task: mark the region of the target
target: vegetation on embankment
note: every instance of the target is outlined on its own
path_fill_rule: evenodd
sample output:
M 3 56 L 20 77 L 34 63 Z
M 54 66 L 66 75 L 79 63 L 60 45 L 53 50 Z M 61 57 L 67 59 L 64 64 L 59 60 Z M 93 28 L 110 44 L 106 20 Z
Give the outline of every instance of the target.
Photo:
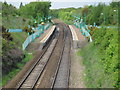
M 10 73 L 5 74 L 7 75 L 2 76 L 2 83 L 0 83 L 0 87 L 2 85 L 3 86 L 4 85 L 16 75 L 22 68 L 33 56 L 29 54 L 25 53 L 24 52 L 24 56 L 25 56 L 23 60 L 19 62 L 16 63 L 15 67 L 12 67 L 10 71 L 8 72 Z M 7 68 L 6 67 L 6 69 L 7 69 Z
M 118 41 L 118 30 L 112 28 L 106 29 L 107 28 L 102 28 L 100 29 L 94 30 L 94 33 L 92 37 L 93 38 L 93 42 L 90 43 L 83 48 L 79 51 L 80 55 L 82 55 L 83 59 L 83 64 L 85 65 L 86 69 L 85 71 L 86 75 L 85 77 L 86 85 L 89 88 L 118 88 L 120 84 L 120 82 L 118 78 L 118 74 L 119 66 L 120 63 L 118 61 L 118 44 L 120 44 Z
M 6 32 L 5 28 L 3 27 L 1 27 L 2 31 L 2 53 L 1 51 L 0 56 L 2 56 L 2 77 L 3 75 L 2 80 L 2 82 L 0 82 L 0 85 L 2 85 L 6 84 L 8 80 L 9 80 L 16 75 L 18 71 L 22 68 L 22 64 L 23 65 L 29 60 L 32 58 L 32 55 L 28 55 L 27 52 L 22 51 L 22 44 L 26 38 L 27 37 L 27 33 L 23 32 L 17 33 L 19 32 L 15 33 L 10 33 Z M 20 64 L 19 66 L 17 65 Z
M 3 2 L 0 2 L 2 5 L 2 9 L 1 7 L 2 11 L 2 25 L 7 29 L 11 29 L 22 28 L 28 25 L 28 23 L 29 19 L 27 18 L 25 18 L 19 15 L 18 9 L 13 6 L 10 4 L 10 5 L 6 3 L 8 2 L 1 3 Z
M 22 50 L 22 45 L 28 36 L 29 35 L 25 32 L 15 32 L 11 33 L 12 38 L 13 36 L 13 42 L 15 43 L 15 47 L 16 46 L 20 49 Z
M 32 55 L 28 55 L 28 52 L 24 51 L 22 51 L 22 45 L 28 35 L 28 31 L 31 35 L 31 29 L 32 28 L 28 29 L 28 25 L 30 25 L 34 27 L 37 26 L 38 22 L 40 23 L 42 22 L 41 19 L 46 20 L 47 20 L 46 17 L 48 17 L 49 12 L 50 2 L 32 2 L 23 6 L 21 2 L 21 4 L 19 9 L 18 9 L 12 5 L 11 4 L 7 4 L 6 0 L 3 4 L 3 2 L 0 2 L 0 3 L 2 7 L 0 7 L 1 8 L 0 13 L 2 12 L 2 19 L 0 16 L 0 20 L 2 20 L 2 25 L 0 22 L 0 29 L 2 36 L 2 52 L 0 52 L 0 57 L 2 57 L 2 75 L 3 75 L 2 79 L 3 79 L 1 83 L 0 81 L 0 85 L 4 85 L 18 73 L 22 68 L 25 64 L 27 62 L 32 58 Z M 23 32 L 19 32 L 13 33 L 14 32 L 8 33 L 6 29 L 23 29 Z

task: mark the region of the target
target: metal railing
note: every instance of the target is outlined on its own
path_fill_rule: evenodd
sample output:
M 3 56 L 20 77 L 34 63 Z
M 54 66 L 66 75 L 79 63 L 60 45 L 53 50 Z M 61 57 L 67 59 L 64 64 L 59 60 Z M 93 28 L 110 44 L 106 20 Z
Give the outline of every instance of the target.
M 25 50 L 28 45 L 37 37 L 38 37 L 42 34 L 42 30 L 40 29 L 42 29 L 40 25 L 39 27 L 36 28 L 36 30 L 39 30 L 33 34 L 32 34 L 26 38 L 26 39 L 22 45 L 22 49 Z M 47 25 L 46 23 L 44 30 L 46 30 L 50 27 L 50 23 L 48 23 Z
M 89 30 L 87 26 L 84 22 L 80 23 L 79 22 L 75 22 L 74 25 L 78 28 L 80 28 L 80 31 L 82 34 L 83 35 L 86 37 L 89 37 L 90 42 L 92 42 L 92 38 L 90 34 L 89 33 L 90 30 Z

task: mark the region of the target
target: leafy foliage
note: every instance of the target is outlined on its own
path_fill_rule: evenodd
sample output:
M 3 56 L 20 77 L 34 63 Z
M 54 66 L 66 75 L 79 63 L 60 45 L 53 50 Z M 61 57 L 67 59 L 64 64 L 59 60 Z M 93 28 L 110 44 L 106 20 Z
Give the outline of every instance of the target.
M 92 38 L 94 38 L 93 42 L 86 47 L 82 50 L 82 54 L 84 58 L 83 64 L 84 63 L 86 67 L 86 71 L 87 77 L 86 76 L 87 83 L 86 83 L 88 87 L 93 88 L 109 88 L 107 87 L 114 88 L 119 88 L 120 82 L 118 78 L 118 70 L 120 69 L 119 66 L 120 63 L 118 61 L 118 43 L 119 45 L 118 38 L 118 31 L 114 28 L 103 28 L 95 30 L 92 36 Z M 87 56 L 86 53 L 89 53 Z
M 25 32 L 29 33 L 30 35 L 35 32 L 31 29 L 33 28 L 24 27 L 23 30 Z
M 12 4 L 8 5 L 7 2 L 3 2 L 5 3 L 2 3 L 2 14 L 3 18 L 5 16 L 11 15 L 16 16 L 14 15 L 18 14 L 17 10 L 14 6 L 10 5 Z
M 22 6 L 19 10 L 19 11 L 22 16 L 31 18 L 32 17 L 37 18 L 39 16 L 43 18 L 48 16 L 49 12 L 49 7 L 50 9 L 51 3 L 49 2 L 32 2 L 24 6 Z
M 101 29 L 101 31 L 97 32 L 95 32 L 94 37 L 95 39 L 94 44 L 96 41 L 100 44 L 96 45 L 100 47 L 99 48 L 98 53 L 100 57 L 100 61 L 102 62 L 104 67 L 104 71 L 106 75 L 110 76 L 113 81 L 113 86 L 118 88 L 118 68 L 119 70 L 118 64 L 119 66 L 118 59 L 118 43 L 119 45 L 118 38 L 118 31 L 114 29 L 113 31 L 113 29 L 109 29 L 105 30 L 106 29 Z M 103 33 L 100 33 L 101 32 Z
M 1 32 L 2 30 L 2 37 L 7 40 L 12 41 L 13 39 L 11 36 L 11 35 L 9 32 L 8 33 L 6 28 L 2 26 L 3 27 L 0 27 L 1 30 L 2 28 Z
M 79 18 L 83 18 L 86 23 L 86 24 L 90 24 L 93 25 L 94 23 L 94 22 L 98 25 L 104 24 L 105 25 L 113 24 L 112 25 L 118 24 L 118 20 L 119 14 L 118 16 L 118 11 L 120 4 L 120 2 L 111 2 L 110 5 L 106 5 L 105 3 L 99 3 L 98 5 L 94 6 L 93 5 L 87 6 L 83 6 L 85 7 L 74 9 L 76 8 L 70 8 L 62 9 L 52 10 L 51 15 L 53 15 L 55 17 L 59 18 L 63 20 L 69 20 L 67 21 L 71 20 L 72 21 Z

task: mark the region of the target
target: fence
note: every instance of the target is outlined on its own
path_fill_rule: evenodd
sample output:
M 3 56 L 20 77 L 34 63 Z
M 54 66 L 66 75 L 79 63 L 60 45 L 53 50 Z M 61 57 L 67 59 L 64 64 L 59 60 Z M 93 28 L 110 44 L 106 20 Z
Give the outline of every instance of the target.
M 8 29 L 8 32 L 22 32 L 22 29 Z
M 40 36 L 42 32 L 41 27 L 41 25 L 36 28 L 38 31 L 33 34 L 32 34 L 26 38 L 26 39 L 22 45 L 23 50 L 27 49 L 26 48 L 29 44 L 30 43 L 35 39 L 35 38 Z M 49 28 L 50 24 L 49 22 L 48 24 L 46 24 L 44 29 L 47 30 Z
M 49 23 L 45 25 L 45 30 L 46 30 L 50 27 L 50 23 Z
M 84 35 L 85 37 L 89 37 L 90 41 L 91 42 L 92 42 L 92 38 L 90 34 L 89 35 L 90 30 L 88 29 L 87 25 L 85 25 L 84 21 L 83 23 L 79 23 L 77 22 L 73 24 L 76 26 L 76 27 L 82 29 L 80 30 L 83 36 Z
M 30 43 L 37 37 L 39 37 L 41 33 L 41 31 L 39 31 L 35 32 L 34 34 L 32 34 L 26 38 L 26 39 L 22 45 L 23 50 L 25 50 L 25 49 L 28 45 Z

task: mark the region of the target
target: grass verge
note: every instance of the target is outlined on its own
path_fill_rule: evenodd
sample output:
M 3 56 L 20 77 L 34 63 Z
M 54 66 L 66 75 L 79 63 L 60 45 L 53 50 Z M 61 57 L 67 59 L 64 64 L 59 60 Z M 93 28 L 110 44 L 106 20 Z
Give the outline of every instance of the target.
M 22 44 L 23 44 L 25 40 L 28 36 L 26 32 L 12 32 L 11 35 L 13 37 L 13 41 L 15 44 L 19 49 L 22 49 Z
M 22 68 L 33 56 L 29 54 L 25 53 L 25 57 L 26 56 L 22 61 L 23 62 L 18 62 L 16 66 L 18 67 L 16 68 L 14 68 L 9 72 L 10 73 L 4 76 L 2 76 L 2 83 L 1 81 L 0 86 L 3 86 L 17 74 Z
M 113 80 L 112 80 L 110 75 L 108 75 L 105 73 L 103 65 L 101 61 L 100 60 L 98 53 L 98 48 L 93 45 L 93 43 L 90 43 L 87 45 L 78 52 L 78 55 L 81 55 L 83 58 L 83 65 L 85 65 L 85 72 L 86 76 L 84 77 L 86 86 L 88 87 L 86 88 L 114 88 L 113 85 Z
M 64 23 L 69 24 L 67 25 L 72 25 L 74 23 L 72 21 L 64 20 Z

